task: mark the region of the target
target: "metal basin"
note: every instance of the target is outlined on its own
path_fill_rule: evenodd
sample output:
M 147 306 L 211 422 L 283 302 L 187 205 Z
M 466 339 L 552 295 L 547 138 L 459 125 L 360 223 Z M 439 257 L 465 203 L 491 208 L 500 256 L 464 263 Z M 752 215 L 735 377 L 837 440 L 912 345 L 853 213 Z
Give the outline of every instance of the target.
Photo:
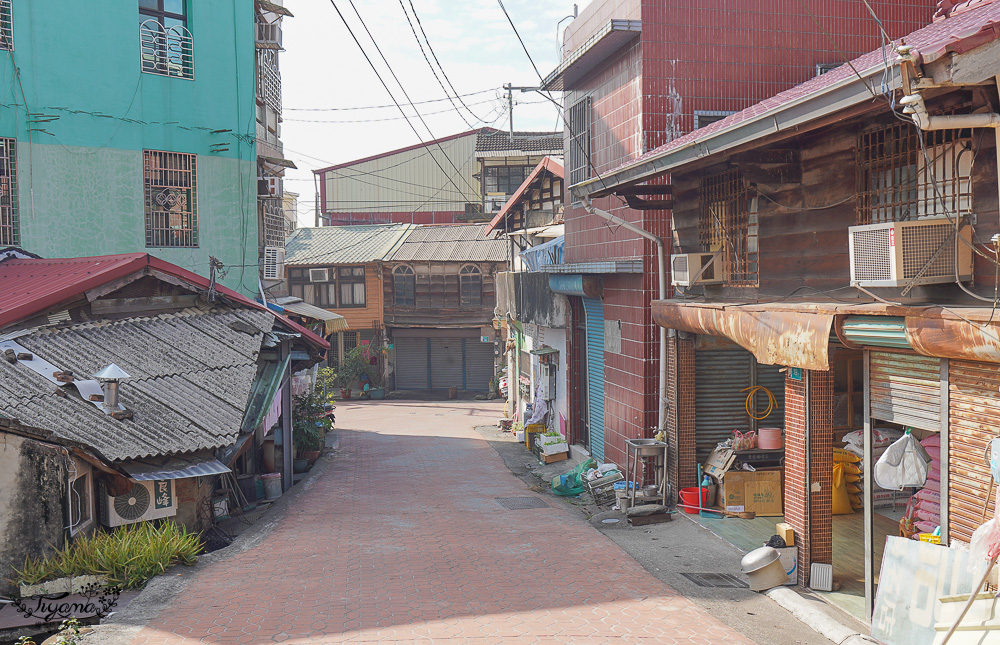
M 632 451 L 640 457 L 645 457 L 660 456 L 664 454 L 664 448 L 667 444 L 663 442 L 652 439 L 647 439 L 628 439 L 626 442 Z

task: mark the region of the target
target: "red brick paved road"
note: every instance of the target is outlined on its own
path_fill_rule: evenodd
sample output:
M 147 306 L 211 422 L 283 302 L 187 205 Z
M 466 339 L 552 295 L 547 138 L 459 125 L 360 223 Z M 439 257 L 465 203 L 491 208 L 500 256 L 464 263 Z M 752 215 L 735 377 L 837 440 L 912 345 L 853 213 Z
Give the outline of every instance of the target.
M 504 510 L 493 498 L 536 495 L 515 478 L 473 427 L 495 422 L 500 409 L 496 404 L 475 402 L 395 402 L 341 407 L 337 415 L 357 430 L 341 430 L 341 447 L 324 476 L 294 502 L 277 527 L 259 546 L 198 571 L 182 594 L 132 641 L 137 645 L 213 643 L 571 643 L 575 645 L 598 643 L 715 644 L 740 645 L 752 643 L 647 573 L 619 547 L 556 503 L 544 509 Z

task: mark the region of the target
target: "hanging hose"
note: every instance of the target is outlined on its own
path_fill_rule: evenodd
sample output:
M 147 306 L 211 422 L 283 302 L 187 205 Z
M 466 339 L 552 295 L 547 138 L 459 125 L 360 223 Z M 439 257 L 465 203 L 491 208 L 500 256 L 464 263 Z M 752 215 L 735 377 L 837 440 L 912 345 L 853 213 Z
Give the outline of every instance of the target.
M 758 385 L 742 389 L 741 392 L 749 390 L 745 405 L 746 412 L 752 418 L 759 421 L 765 419 L 774 410 L 776 403 L 774 395 L 768 388 Z M 757 411 L 753 404 L 753 399 L 756 393 L 761 390 L 767 395 L 768 403 L 766 410 L 762 415 L 758 416 Z

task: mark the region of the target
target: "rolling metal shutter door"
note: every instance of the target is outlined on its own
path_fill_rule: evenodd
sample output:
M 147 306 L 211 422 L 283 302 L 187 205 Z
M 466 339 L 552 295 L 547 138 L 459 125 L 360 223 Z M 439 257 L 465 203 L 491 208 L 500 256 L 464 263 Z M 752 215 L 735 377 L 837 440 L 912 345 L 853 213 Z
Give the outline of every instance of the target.
M 395 349 L 395 387 L 399 390 L 419 390 L 428 389 L 428 363 L 429 339 L 416 337 L 394 339 Z
M 695 407 L 696 456 L 699 463 L 703 463 L 718 443 L 731 437 L 734 429 L 746 430 L 748 418 L 745 409 L 746 393 L 739 391 L 748 385 L 752 355 L 743 349 L 721 350 L 705 350 L 696 352 Z
M 764 419 L 756 422 L 756 427 L 784 427 L 784 396 L 785 374 L 778 370 L 782 369 L 777 365 L 757 364 L 755 384 L 765 387 L 774 395 L 775 403 L 772 413 Z M 767 397 L 765 393 L 759 391 L 755 396 L 755 408 L 761 415 L 767 408 Z
M 489 382 L 495 378 L 495 368 L 493 342 L 483 343 L 477 338 L 465 338 L 465 380 L 464 389 L 472 391 L 480 391 L 485 392 L 489 390 Z
M 587 361 L 587 393 L 588 425 L 591 453 L 596 459 L 603 461 L 604 455 L 604 326 L 603 303 L 600 299 L 583 297 L 582 301 L 585 315 Z
M 870 352 L 870 392 L 871 416 L 876 419 L 927 430 L 941 431 L 941 410 L 940 359 L 922 356 L 875 351 Z
M 445 389 L 453 387 L 463 389 L 463 378 L 464 374 L 462 338 L 430 338 L 430 376 L 432 389 Z
M 986 515 L 987 519 L 993 516 L 993 499 L 990 495 L 991 475 L 984 461 L 984 452 L 989 442 L 997 436 L 997 429 L 1000 425 L 1000 373 L 997 365 L 966 361 L 950 360 L 948 366 L 949 392 L 948 477 L 948 511 L 949 539 L 956 539 L 969 543 L 975 529 L 980 526 L 983 515 L 983 505 L 989 499 L 991 503 Z

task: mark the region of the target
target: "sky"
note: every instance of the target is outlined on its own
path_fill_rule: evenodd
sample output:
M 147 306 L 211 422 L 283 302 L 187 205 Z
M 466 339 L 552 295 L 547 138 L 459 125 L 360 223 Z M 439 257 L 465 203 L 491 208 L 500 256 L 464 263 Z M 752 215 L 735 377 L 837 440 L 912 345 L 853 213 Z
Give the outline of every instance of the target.
M 314 226 L 314 187 L 312 170 L 488 125 L 502 129 L 509 127 L 506 97 L 502 85 L 537 86 L 540 81 L 497 0 L 352 0 L 334 0 L 350 27 L 348 31 L 330 0 L 284 0 L 294 17 L 283 19 L 283 42 L 285 49 L 280 58 L 283 98 L 282 133 L 285 155 L 299 167 L 286 173 L 285 190 L 299 193 L 299 226 Z M 558 22 L 573 13 L 574 3 L 561 0 L 502 0 L 542 77 L 551 72 L 559 62 Z M 536 92 L 515 93 L 514 126 L 516 130 L 563 130 L 556 108 Z M 435 53 L 447 78 L 436 72 L 450 92 L 449 81 L 474 116 L 456 100 L 453 108 L 418 45 L 406 16 L 419 36 L 422 26 L 434 54 L 423 45 L 431 64 Z M 351 36 L 352 31 L 361 44 L 417 132 L 408 124 Z M 364 27 L 366 27 L 388 61 L 387 67 Z M 415 115 L 410 100 L 424 118 L 426 126 Z M 561 23 L 560 32 L 570 23 L 569 18 Z

